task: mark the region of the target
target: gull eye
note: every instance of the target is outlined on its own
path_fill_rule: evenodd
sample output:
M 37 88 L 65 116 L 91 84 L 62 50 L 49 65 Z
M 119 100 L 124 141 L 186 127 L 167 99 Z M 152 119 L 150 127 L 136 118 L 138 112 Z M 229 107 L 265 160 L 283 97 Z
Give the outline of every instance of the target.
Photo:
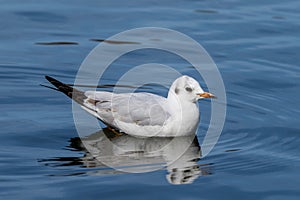
M 184 89 L 188 92 L 192 92 L 193 89 L 191 87 L 187 87 Z

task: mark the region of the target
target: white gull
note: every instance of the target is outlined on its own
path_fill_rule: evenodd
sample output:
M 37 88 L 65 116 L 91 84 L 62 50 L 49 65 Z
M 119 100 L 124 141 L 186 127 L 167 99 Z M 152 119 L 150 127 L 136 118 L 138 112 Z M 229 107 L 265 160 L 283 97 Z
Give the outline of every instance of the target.
M 144 137 L 164 137 L 185 136 L 195 134 L 199 123 L 200 115 L 197 100 L 205 98 L 214 98 L 215 96 L 210 93 L 204 91 L 196 80 L 188 76 L 184 75 L 176 79 L 172 84 L 169 90 L 167 98 L 150 93 L 141 92 L 139 93 L 115 93 L 103 91 L 90 91 L 82 92 L 53 78 L 46 76 L 46 79 L 56 87 L 60 91 L 64 93 L 75 101 L 80 104 L 82 108 L 100 120 L 109 127 L 124 133 L 135 136 Z

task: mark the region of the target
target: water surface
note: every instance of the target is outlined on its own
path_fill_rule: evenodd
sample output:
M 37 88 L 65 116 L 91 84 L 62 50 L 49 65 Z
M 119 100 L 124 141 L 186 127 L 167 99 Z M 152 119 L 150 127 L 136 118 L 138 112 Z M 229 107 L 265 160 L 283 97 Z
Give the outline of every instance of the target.
M 299 38 L 300 26 L 299 1 L 294 0 L 282 1 L 242 1 L 234 0 L 225 2 L 213 1 L 133 1 L 129 2 L 101 1 L 41 1 L 31 0 L 24 3 L 18 0 L 3 0 L 0 9 L 0 44 L 1 110 L 0 123 L 2 127 L 0 137 L 1 144 L 0 155 L 0 194 L 3 199 L 51 199 L 55 198 L 74 199 L 84 198 L 137 199 L 169 198 L 180 199 L 298 199 L 300 195 L 299 158 L 300 145 L 299 108 L 299 60 L 300 42 Z M 167 168 L 145 173 L 124 173 L 96 165 L 88 167 L 88 162 L 82 162 L 86 156 L 85 150 L 74 147 L 74 138 L 78 137 L 73 120 L 71 102 L 64 95 L 40 86 L 41 83 L 45 84 L 44 75 L 52 75 L 65 82 L 72 84 L 79 66 L 88 53 L 102 40 L 123 30 L 146 26 L 155 26 L 169 28 L 185 33 L 203 45 L 217 64 L 223 77 L 227 93 L 228 102 L 226 123 L 218 144 L 210 154 L 203 159 L 195 159 L 192 164 L 198 176 L 191 176 L 189 184 L 173 184 L 167 178 L 170 173 Z M 146 51 L 121 58 L 115 62 L 111 72 L 107 72 L 103 84 L 115 84 L 121 73 L 138 64 L 153 62 L 168 64 L 185 74 L 193 76 L 193 71 L 188 64 L 170 54 L 150 51 Z M 200 103 L 203 119 L 197 137 L 200 143 L 208 123 L 210 108 L 209 100 Z M 167 89 L 151 84 L 147 90 L 163 95 L 167 93 Z M 123 45 L 113 40 L 112 45 Z

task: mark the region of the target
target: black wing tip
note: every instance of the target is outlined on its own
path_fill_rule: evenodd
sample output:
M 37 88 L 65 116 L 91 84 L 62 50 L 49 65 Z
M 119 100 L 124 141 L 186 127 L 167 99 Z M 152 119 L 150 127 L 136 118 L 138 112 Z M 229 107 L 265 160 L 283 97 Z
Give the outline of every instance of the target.
M 45 75 L 45 79 L 47 80 L 53 85 L 57 88 L 60 89 L 60 87 L 68 88 L 72 88 L 70 87 L 69 87 L 65 84 L 61 82 L 54 78 L 47 75 Z
M 84 100 L 86 97 L 83 92 L 76 89 L 53 78 L 47 75 L 45 75 L 45 79 L 46 79 L 53 85 L 57 88 L 57 90 L 63 93 L 69 97 L 73 99 L 73 100 L 81 105 L 83 104 Z
M 45 77 L 49 82 L 52 78 L 53 80 L 53 78 L 47 75 L 45 75 Z
M 51 83 L 55 81 L 56 82 L 57 82 L 59 81 L 47 75 L 45 75 L 45 79 L 47 80 Z
M 56 79 L 46 75 L 45 78 L 47 80 L 53 85 L 60 91 L 64 93 L 68 96 L 71 97 L 72 92 L 73 88 L 57 80 Z

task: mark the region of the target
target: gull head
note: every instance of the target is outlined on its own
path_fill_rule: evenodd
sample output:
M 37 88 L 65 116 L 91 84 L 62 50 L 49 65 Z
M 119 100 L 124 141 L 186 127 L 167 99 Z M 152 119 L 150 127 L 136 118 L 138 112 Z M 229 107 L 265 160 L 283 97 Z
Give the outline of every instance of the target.
M 200 85 L 194 78 L 185 75 L 176 79 L 173 83 L 170 89 L 169 94 L 170 95 L 174 95 L 181 100 L 187 100 L 185 101 L 195 102 L 200 99 L 207 98 L 216 98 L 214 95 L 208 92 L 204 92 Z

